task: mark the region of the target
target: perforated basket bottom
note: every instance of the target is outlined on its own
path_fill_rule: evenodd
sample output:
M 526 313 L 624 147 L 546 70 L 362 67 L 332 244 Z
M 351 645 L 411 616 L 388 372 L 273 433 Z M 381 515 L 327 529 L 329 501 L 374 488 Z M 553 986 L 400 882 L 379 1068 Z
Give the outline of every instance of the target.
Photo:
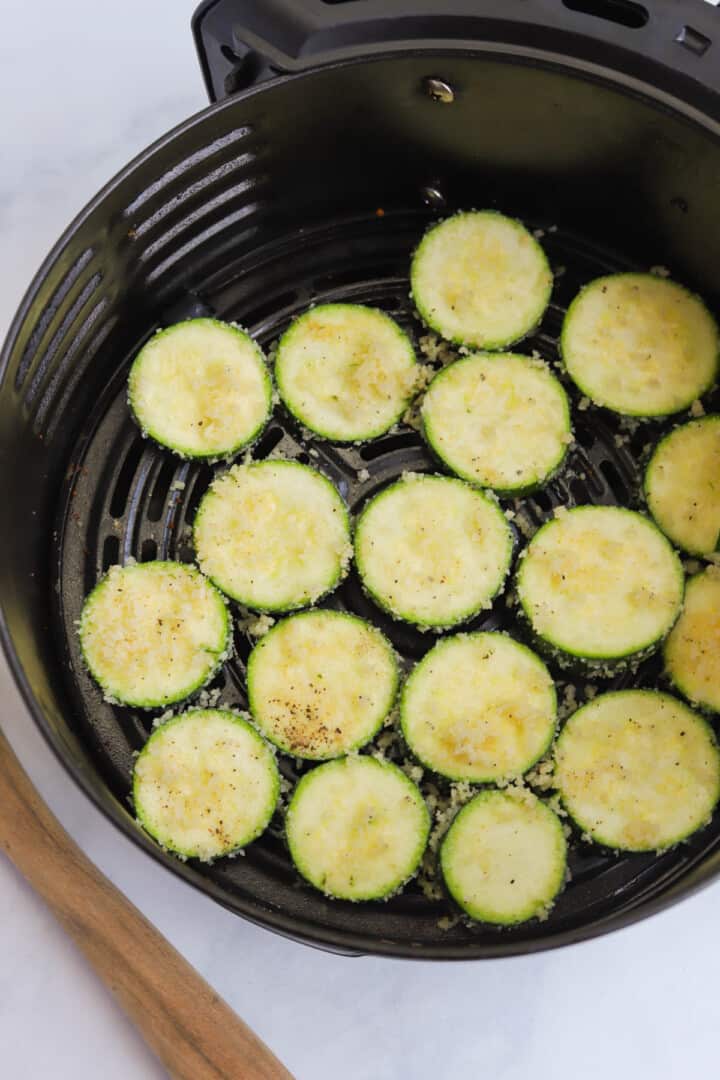
M 430 901 L 415 883 L 387 903 L 356 905 L 329 902 L 298 880 L 285 849 L 279 816 L 268 833 L 240 858 L 220 860 L 213 865 L 174 864 L 183 873 L 230 908 L 285 932 L 330 947 L 425 957 L 467 957 L 525 951 L 598 932 L 604 924 L 659 895 L 720 843 L 717 820 L 687 843 L 664 855 L 620 857 L 574 840 L 570 859 L 571 879 L 547 921 L 504 931 L 460 922 L 445 930 L 438 923 L 454 913 L 449 901 Z M 77 443 L 62 496 L 56 537 L 58 582 L 55 593 L 60 646 L 65 652 L 77 733 L 88 746 L 115 797 L 127 808 L 133 757 L 147 739 L 153 716 L 107 705 L 82 667 L 74 626 L 84 598 L 106 566 L 129 559 L 193 559 L 189 533 L 195 510 L 213 475 L 212 467 L 180 461 L 142 439 L 130 418 L 125 398 L 126 363 L 106 388 Z M 160 324 L 208 311 L 244 325 L 267 349 L 295 315 L 314 302 L 352 301 L 380 306 L 399 321 L 417 342 L 424 332 L 413 315 L 407 279 L 409 255 L 427 221 L 425 214 L 409 213 L 342 221 L 303 232 L 253 252 L 225 285 L 158 315 Z M 511 506 L 534 528 L 558 506 L 582 503 L 638 505 L 643 449 L 659 435 L 660 425 L 647 424 L 628 431 L 616 417 L 578 408 L 578 396 L 571 387 L 576 439 L 565 471 L 544 491 Z M 279 455 L 315 465 L 336 483 L 353 512 L 377 489 L 406 470 L 439 471 L 416 431 L 404 426 L 364 447 L 345 449 L 308 438 L 280 407 L 254 451 L 255 458 Z M 632 268 L 626 261 L 561 230 L 550 229 L 542 240 L 557 275 L 553 300 L 538 332 L 522 345 L 523 351 L 536 350 L 549 361 L 557 361 L 556 341 L 565 307 L 583 283 L 602 273 Z M 367 600 L 353 573 L 327 604 L 356 612 L 382 626 L 409 667 L 436 639 L 390 620 Z M 245 663 L 250 645 L 244 633 L 236 631 L 236 655 L 215 682 L 222 704 L 245 708 Z M 657 660 L 646 663 L 637 674 L 603 681 L 604 688 L 658 684 Z M 502 597 L 491 610 L 468 627 L 517 629 Z M 557 670 L 560 698 L 586 700 L 587 680 L 572 684 Z M 291 781 L 296 774 L 293 761 L 283 759 L 282 770 Z

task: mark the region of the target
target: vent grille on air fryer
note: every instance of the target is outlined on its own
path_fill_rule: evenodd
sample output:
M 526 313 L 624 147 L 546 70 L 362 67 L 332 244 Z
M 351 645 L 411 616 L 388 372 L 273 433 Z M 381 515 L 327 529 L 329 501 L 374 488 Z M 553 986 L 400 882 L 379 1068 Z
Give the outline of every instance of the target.
M 260 145 L 251 126 L 243 126 L 190 154 L 162 175 L 126 208 L 123 215 L 129 239 L 135 247 L 145 285 L 154 287 L 181 263 L 180 277 L 186 281 L 208 257 L 212 262 L 221 264 L 222 252 L 237 245 L 240 231 L 248 239 L 252 232 L 251 220 L 261 208 L 259 193 L 268 178 L 257 173 L 257 161 Z M 217 236 L 227 232 L 226 245 Z
M 153 720 L 149 714 L 108 706 L 82 667 L 74 626 L 85 595 L 109 563 L 135 558 L 192 558 L 190 527 L 198 504 L 214 473 L 211 467 L 174 458 L 141 438 L 126 410 L 124 370 L 119 372 L 86 424 L 66 487 L 57 564 L 60 626 L 72 675 L 70 683 L 80 734 L 91 747 L 115 795 L 123 801 L 128 795 L 134 753 L 143 745 Z M 428 218 L 422 213 L 389 213 L 382 217 L 344 220 L 271 242 L 237 260 L 222 286 L 203 293 L 209 311 L 245 325 L 267 349 L 293 317 L 313 302 L 356 301 L 383 307 L 418 340 L 423 332 L 414 318 L 408 296 L 408 257 Z M 283 846 L 279 818 L 265 837 L 249 847 L 243 860 L 224 860 L 200 870 L 210 888 L 221 889 L 224 902 L 264 904 L 273 909 L 302 910 L 329 930 L 346 928 L 349 920 L 381 940 L 424 941 L 441 949 L 447 944 L 492 939 L 493 930 L 459 925 L 443 934 L 437 927 L 438 918 L 448 914 L 443 902 L 428 900 L 415 884 L 385 905 L 357 907 L 329 903 L 299 884 Z M 644 446 L 657 435 L 658 425 L 628 428 L 618 420 L 578 408 L 578 397 L 573 390 L 577 434 L 568 468 L 547 489 L 515 506 L 519 529 L 529 533 L 561 503 L 637 504 Z M 437 469 L 418 434 L 404 427 L 362 448 L 341 448 L 307 436 L 280 409 L 254 450 L 255 458 L 276 455 L 313 463 L 335 482 L 354 511 L 382 484 L 406 470 Z M 611 894 L 615 912 L 635 905 L 662 881 L 675 879 L 717 843 L 717 832 L 706 832 L 666 856 L 622 858 L 577 843 L 571 859 L 572 879 L 551 917 L 551 924 L 566 930 L 600 916 Z M 553 302 L 540 329 L 522 348 L 536 350 L 550 362 L 557 361 L 557 337 L 566 306 L 581 284 L 599 274 L 629 268 L 628 264 L 586 244 L 576 236 L 550 230 L 543 240 L 557 274 Z M 206 162 L 209 152 L 189 160 L 134 203 L 127 215 L 139 237 L 151 241 L 156 228 L 178 221 L 174 242 L 183 238 L 182 221 L 201 248 L 203 241 L 192 216 L 194 168 Z M 373 618 L 388 634 L 408 667 L 432 645 L 433 637 L 385 618 L 363 594 L 353 574 L 328 602 Z M 245 708 L 244 675 L 250 640 L 238 628 L 235 656 L 214 683 L 222 703 Z M 511 626 L 511 613 L 502 599 L 472 625 L 494 627 Z M 608 686 L 657 681 L 657 664 L 650 660 L 634 680 L 627 674 L 610 681 Z M 566 707 L 588 695 L 588 685 L 559 680 Z M 187 296 L 187 310 L 176 304 L 174 318 L 198 313 L 197 297 Z M 531 938 L 534 930 L 522 927 L 510 932 L 518 942 Z M 295 764 L 285 758 L 281 766 L 290 781 L 296 776 Z M 232 190 L 238 176 L 232 167 L 224 176 Z M 239 161 L 234 140 L 222 145 Z M 158 271 L 157 247 L 147 261 Z M 189 196 L 177 199 L 178 184 Z
M 262 146 L 251 127 L 245 124 L 210 142 L 205 142 L 177 162 L 168 157 L 168 167 L 157 180 L 119 209 L 109 228 L 120 231 L 120 242 L 107 243 L 107 222 L 103 222 L 94 236 L 92 217 L 87 226 L 90 241 L 68 269 L 59 257 L 51 269 L 52 281 L 44 287 L 50 298 L 37 316 L 18 363 L 14 383 L 35 434 L 48 444 L 62 426 L 67 435 L 67 416 L 93 400 L 94 377 L 85 386 L 84 377 L 97 369 L 104 345 L 113 358 L 139 346 L 136 327 L 140 324 L 144 336 L 149 329 L 137 315 L 150 307 L 163 320 L 163 307 L 171 306 L 180 288 L 192 288 L 209 273 L 224 269 L 246 250 L 257 230 L 256 218 L 266 204 L 266 177 L 257 170 Z

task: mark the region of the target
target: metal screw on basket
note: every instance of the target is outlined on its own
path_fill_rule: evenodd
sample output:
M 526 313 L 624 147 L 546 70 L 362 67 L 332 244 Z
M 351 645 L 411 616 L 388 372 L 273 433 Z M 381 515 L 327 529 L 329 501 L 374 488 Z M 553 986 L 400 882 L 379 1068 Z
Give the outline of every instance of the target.
M 449 104 L 454 102 L 455 98 L 455 93 L 449 83 L 437 77 L 426 77 L 423 81 L 423 87 L 427 95 L 434 101 L 444 104 Z
M 441 209 L 445 207 L 447 202 L 446 198 L 439 186 L 435 183 L 431 183 L 420 187 L 420 194 L 424 204 L 432 208 Z

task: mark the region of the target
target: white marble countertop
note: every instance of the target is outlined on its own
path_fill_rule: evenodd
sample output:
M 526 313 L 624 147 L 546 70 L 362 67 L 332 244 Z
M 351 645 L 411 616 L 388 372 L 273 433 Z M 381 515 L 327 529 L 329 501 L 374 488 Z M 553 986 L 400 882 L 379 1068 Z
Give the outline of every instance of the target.
M 118 833 L 85 799 L 48 750 L 26 713 L 2 661 L 0 665 L 0 722 L 39 789 L 59 818 L 94 860 L 229 1001 L 302 1080 L 433 1080 L 460 1075 L 516 1080 L 549 1073 L 556 1080 L 604 1080 L 609 1075 L 668 1080 L 709 1071 L 717 1057 L 717 971 L 720 964 L 720 884 L 634 928 L 585 945 L 528 958 L 460 965 L 341 959 L 280 939 L 227 913 L 165 871 Z M 5 5 L 0 50 L 0 333 L 4 333 L 21 294 L 48 248 L 87 199 L 127 160 L 157 136 L 206 103 L 188 26 L 193 0 L 129 0 L 110 6 L 91 0 Z M 129 1080 L 150 1080 L 164 1074 L 45 908 L 5 860 L 0 858 L 0 1073 L 9 1080 Z

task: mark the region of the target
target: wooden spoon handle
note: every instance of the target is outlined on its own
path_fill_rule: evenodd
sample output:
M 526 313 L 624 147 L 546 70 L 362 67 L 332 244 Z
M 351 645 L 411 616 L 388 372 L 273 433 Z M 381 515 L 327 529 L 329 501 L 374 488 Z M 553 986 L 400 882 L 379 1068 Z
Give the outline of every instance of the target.
M 0 846 L 59 919 L 174 1079 L 185 1080 L 292 1080 L 291 1075 L 272 1053 L 152 925 L 87 859 L 38 795 L 0 731 Z

